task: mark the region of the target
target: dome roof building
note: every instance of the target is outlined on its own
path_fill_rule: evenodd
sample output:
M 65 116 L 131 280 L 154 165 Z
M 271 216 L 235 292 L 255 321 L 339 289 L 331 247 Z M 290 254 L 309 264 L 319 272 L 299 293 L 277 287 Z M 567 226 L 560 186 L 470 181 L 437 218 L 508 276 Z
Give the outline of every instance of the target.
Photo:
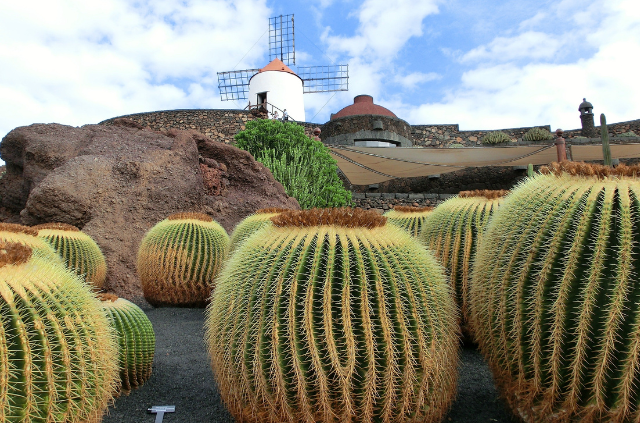
M 337 145 L 371 147 L 409 147 L 413 145 L 411 133 L 411 126 L 405 121 L 398 118 L 392 111 L 373 102 L 373 97 L 369 95 L 359 95 L 354 98 L 354 103 L 331 115 L 329 122 L 325 123 L 321 136 L 324 143 L 330 145 Z

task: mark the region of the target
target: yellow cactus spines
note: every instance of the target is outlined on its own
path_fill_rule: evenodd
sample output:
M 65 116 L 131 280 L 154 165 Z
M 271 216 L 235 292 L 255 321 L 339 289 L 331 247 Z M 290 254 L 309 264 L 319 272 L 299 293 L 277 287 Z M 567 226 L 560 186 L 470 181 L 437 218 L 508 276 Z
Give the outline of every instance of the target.
M 400 206 L 396 206 L 384 214 L 388 219 L 389 222 L 406 230 L 411 235 L 415 237 L 419 237 L 427 217 L 434 209 L 434 207 L 420 207 Z
M 471 283 L 471 317 L 476 339 L 493 372 L 495 380 L 513 411 L 529 422 L 640 422 L 640 399 L 638 387 L 640 375 L 640 280 L 637 275 L 640 265 L 640 167 L 608 167 L 578 163 L 562 162 L 540 170 L 540 174 L 526 180 L 514 189 L 488 224 L 478 247 Z
M 458 358 L 458 333 L 456 309 L 442 266 L 418 241 L 396 226 L 386 224 L 386 218 L 374 212 L 350 209 L 316 209 L 285 212 L 271 218 L 273 225 L 265 227 L 247 239 L 228 261 L 220 275 L 207 312 L 206 337 L 213 370 L 224 402 L 237 422 L 437 422 L 445 415 L 455 395 Z
M 18 224 L 6 223 L 0 223 L 0 241 L 9 242 L 16 242 L 38 251 L 40 255 L 47 258 L 52 262 L 61 265 L 65 265 L 61 258 L 51 246 L 45 241 L 39 238 L 38 237 L 38 231 L 30 227 Z
M 63 266 L 53 264 L 37 250 L 19 243 L 0 241 L 0 421 L 28 423 L 42 422 L 63 423 L 96 422 L 100 420 L 109 403 L 116 388 L 118 375 L 117 349 L 114 335 L 101 305 L 84 282 Z
M 106 278 L 107 268 L 105 258 L 96 242 L 88 235 L 82 232 L 76 227 L 68 224 L 60 223 L 48 223 L 31 227 L 38 231 L 38 237 L 48 242 L 61 257 L 69 269 L 73 271 L 79 276 L 83 278 L 98 292 L 103 286 Z
M 276 208 L 266 208 L 257 210 L 255 213 L 248 216 L 239 223 L 235 228 L 230 238 L 230 246 L 229 253 L 232 254 L 235 250 L 245 239 L 264 226 L 272 224 L 270 218 L 290 209 Z
M 503 190 L 477 190 L 475 191 L 464 191 L 440 204 L 426 219 L 420 238 L 423 243 L 434 252 L 444 266 L 448 269 L 455 296 L 456 302 L 461 312 L 461 326 L 464 334 L 469 335 L 472 329 L 468 325 L 468 304 L 469 284 L 472 262 L 480 235 L 489 218 L 498 207 L 507 191 Z
M 214 281 L 226 257 L 229 244 L 229 238 L 225 230 L 208 215 L 199 213 L 179 213 L 170 216 L 157 224 L 145 234 L 138 251 L 137 268 L 146 301 L 155 306 L 172 306 L 205 307 L 214 286 Z
M 127 394 L 133 389 L 143 385 L 151 375 L 155 348 L 155 336 L 152 324 L 144 312 L 136 305 L 125 299 L 112 294 L 99 294 L 98 298 L 102 301 L 102 305 L 106 312 L 112 326 L 116 330 L 119 349 L 120 378 L 121 382 L 120 392 Z

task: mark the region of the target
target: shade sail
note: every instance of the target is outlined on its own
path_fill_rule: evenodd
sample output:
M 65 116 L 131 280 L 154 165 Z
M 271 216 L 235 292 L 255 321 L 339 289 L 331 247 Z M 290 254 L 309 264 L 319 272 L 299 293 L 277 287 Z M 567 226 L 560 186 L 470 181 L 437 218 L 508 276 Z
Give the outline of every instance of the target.
M 477 147 L 463 148 L 393 148 L 342 146 L 329 146 L 330 150 L 339 167 L 352 184 L 365 185 L 377 183 L 396 178 L 419 177 L 446 173 L 470 167 L 499 166 L 544 165 L 557 160 L 556 146 L 552 143 L 547 145 L 531 146 Z M 586 145 L 584 146 L 571 146 L 571 151 L 574 161 L 602 160 L 602 145 Z M 611 145 L 612 158 L 627 158 L 640 157 L 640 144 L 627 144 L 623 145 Z

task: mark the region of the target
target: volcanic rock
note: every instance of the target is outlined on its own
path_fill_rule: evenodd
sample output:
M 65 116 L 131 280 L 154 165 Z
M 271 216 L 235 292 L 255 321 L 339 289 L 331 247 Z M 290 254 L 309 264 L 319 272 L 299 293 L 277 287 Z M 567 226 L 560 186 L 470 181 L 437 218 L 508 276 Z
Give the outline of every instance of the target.
M 299 209 L 298 201 L 287 196 L 283 188 L 263 165 L 255 161 L 249 153 L 232 146 L 214 141 L 195 131 L 173 131 L 162 133 L 145 129 L 127 120 L 120 120 L 114 126 L 88 125 L 78 128 L 57 124 L 36 124 L 14 129 L 0 142 L 0 156 L 6 163 L 6 173 L 0 180 L 0 203 L 4 220 L 30 225 L 49 222 L 63 222 L 79 227 L 99 244 L 107 260 L 108 272 L 104 290 L 133 301 L 142 301 L 142 292 L 135 268 L 138 245 L 146 231 L 172 213 L 184 211 L 204 212 L 210 215 L 230 233 L 237 223 L 257 209 L 271 207 Z

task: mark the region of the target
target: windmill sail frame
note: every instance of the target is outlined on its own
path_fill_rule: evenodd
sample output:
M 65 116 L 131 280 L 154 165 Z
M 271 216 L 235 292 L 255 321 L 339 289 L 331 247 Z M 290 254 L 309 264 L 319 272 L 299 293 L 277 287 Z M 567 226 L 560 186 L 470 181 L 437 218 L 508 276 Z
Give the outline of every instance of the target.
M 295 65 L 295 41 L 294 14 L 288 15 L 280 15 L 275 17 L 269 18 L 269 61 L 279 58 L 284 63 L 288 66 Z
M 236 100 L 246 100 L 248 96 L 249 86 L 249 81 L 251 77 L 260 71 L 260 69 L 246 69 L 242 70 L 222 72 L 218 72 L 218 85 L 221 97 L 221 101 Z
M 348 91 L 348 64 L 346 65 L 326 65 L 302 67 L 298 67 L 298 75 L 303 81 L 303 93 L 310 93 L 326 92 L 339 91 Z

